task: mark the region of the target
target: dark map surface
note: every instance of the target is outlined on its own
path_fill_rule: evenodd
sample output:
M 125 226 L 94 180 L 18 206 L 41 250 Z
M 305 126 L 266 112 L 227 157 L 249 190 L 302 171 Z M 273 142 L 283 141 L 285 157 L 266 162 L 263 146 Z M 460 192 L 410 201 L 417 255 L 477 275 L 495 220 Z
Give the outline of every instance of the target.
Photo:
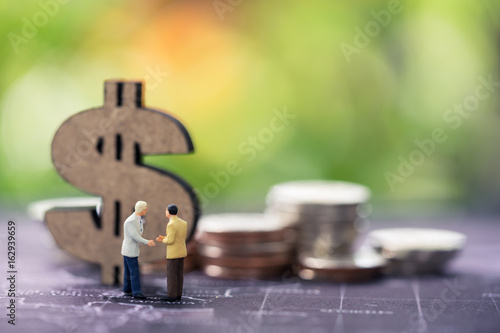
M 234 281 L 209 278 L 196 271 L 185 275 L 183 301 L 171 304 L 161 302 L 159 298 L 165 295 L 166 281 L 162 274 L 143 275 L 142 281 L 143 291 L 150 299 L 142 301 L 123 296 L 119 287 L 102 286 L 99 282 L 99 268 L 79 261 L 57 248 L 49 232 L 41 222 L 31 221 L 24 215 L 10 216 L 1 212 L 0 235 L 1 258 L 0 303 L 1 307 L 0 332 L 98 332 L 235 332 L 239 333 L 274 332 L 305 332 L 309 333 L 348 332 L 500 332 L 500 221 L 490 218 L 460 218 L 443 221 L 405 221 L 405 226 L 441 227 L 466 233 L 468 240 L 465 249 L 452 263 L 444 276 L 386 277 L 365 284 L 335 284 L 319 282 L 305 282 L 287 273 L 280 279 L 269 281 Z M 7 223 L 10 219 L 16 221 L 16 326 L 10 325 L 7 307 L 10 301 L 7 260 Z M 402 225 L 396 221 L 374 222 L 371 229 Z

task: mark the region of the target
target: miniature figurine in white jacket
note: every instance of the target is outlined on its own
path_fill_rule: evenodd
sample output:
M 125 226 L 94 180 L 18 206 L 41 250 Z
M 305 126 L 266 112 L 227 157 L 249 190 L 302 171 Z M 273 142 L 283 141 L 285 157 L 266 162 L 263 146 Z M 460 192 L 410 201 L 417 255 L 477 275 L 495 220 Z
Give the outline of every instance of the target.
M 146 297 L 142 292 L 140 286 L 140 280 L 138 258 L 140 251 L 140 244 L 146 244 L 150 246 L 155 246 L 155 242 L 152 240 L 147 240 L 142 237 L 143 227 L 143 217 L 147 212 L 147 203 L 143 201 L 138 201 L 135 206 L 135 212 L 125 220 L 123 229 L 124 231 L 124 237 L 121 252 L 124 258 L 124 286 L 123 290 L 125 296 L 132 296 L 139 299 L 145 299 Z

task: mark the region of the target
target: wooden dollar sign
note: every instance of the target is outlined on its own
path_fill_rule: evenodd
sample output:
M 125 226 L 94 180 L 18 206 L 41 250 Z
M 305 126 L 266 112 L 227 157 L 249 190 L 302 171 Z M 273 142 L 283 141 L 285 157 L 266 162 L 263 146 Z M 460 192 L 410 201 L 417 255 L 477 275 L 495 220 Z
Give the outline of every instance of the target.
M 143 238 L 152 239 L 165 232 L 166 223 L 165 210 L 168 203 L 175 203 L 180 208 L 179 215 L 188 222 L 188 239 L 192 236 L 200 211 L 197 196 L 189 184 L 174 174 L 142 164 L 143 154 L 186 154 L 194 150 L 190 136 L 184 126 L 172 116 L 160 111 L 143 107 L 143 83 L 134 81 L 105 81 L 105 102 L 103 107 L 83 111 L 67 119 L 56 132 L 52 144 L 52 160 L 59 174 L 70 183 L 81 190 L 102 197 L 101 214 L 96 213 L 95 207 L 50 210 L 46 213 L 45 221 L 58 245 L 72 254 L 86 261 L 101 265 L 101 283 L 110 284 L 121 282 L 123 261 L 121 253 L 124 220 L 133 212 L 136 201 L 143 200 L 149 204 Z M 144 263 L 165 259 L 165 251 L 156 247 L 142 246 L 139 260 Z

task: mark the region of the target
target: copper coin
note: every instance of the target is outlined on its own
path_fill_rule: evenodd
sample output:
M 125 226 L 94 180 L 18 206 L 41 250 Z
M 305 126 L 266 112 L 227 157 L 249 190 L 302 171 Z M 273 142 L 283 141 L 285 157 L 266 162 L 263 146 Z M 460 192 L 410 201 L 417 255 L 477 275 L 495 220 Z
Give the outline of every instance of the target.
M 202 267 L 203 272 L 207 275 L 213 277 L 231 279 L 267 279 L 280 277 L 281 275 L 289 269 L 289 266 L 275 267 L 262 269 L 250 268 L 230 268 L 214 265 L 207 265 Z
M 190 257 L 189 255 L 185 258 L 184 263 L 184 273 L 187 273 L 195 270 L 199 268 L 199 258 L 196 256 L 192 256 Z
M 289 243 L 271 242 L 273 243 L 262 243 L 257 246 L 253 245 L 251 246 L 243 244 L 239 247 L 225 248 L 224 247 L 212 246 L 202 244 L 198 244 L 198 253 L 203 256 L 207 257 L 216 258 L 231 256 L 236 257 L 259 256 L 265 256 L 275 254 L 288 253 L 293 250 L 293 244 Z
M 276 241 L 281 241 L 287 238 L 289 231 L 283 227 L 277 219 L 263 214 L 234 214 L 221 214 L 204 216 L 200 221 L 198 229 L 200 234 L 205 234 L 205 238 L 215 241 L 227 243 L 269 242 Z
M 212 258 L 200 256 L 200 262 L 204 265 L 214 265 L 231 268 L 260 268 L 282 266 L 289 265 L 293 262 L 293 258 L 290 252 L 286 253 L 282 253 L 272 254 L 264 256 L 244 257 L 234 257 L 226 256 L 218 258 Z
M 279 230 L 262 232 L 257 231 L 253 232 L 198 232 L 195 238 L 200 243 L 217 246 L 224 247 L 238 246 L 242 244 L 256 244 L 268 242 L 294 242 L 296 231 L 288 228 L 284 228 Z

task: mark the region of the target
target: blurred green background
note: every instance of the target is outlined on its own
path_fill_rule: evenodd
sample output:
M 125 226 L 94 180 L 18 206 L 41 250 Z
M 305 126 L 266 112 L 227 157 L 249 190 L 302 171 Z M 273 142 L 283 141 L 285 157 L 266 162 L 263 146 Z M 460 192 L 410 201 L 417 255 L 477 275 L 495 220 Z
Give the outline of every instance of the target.
M 68 196 L 80 196 L 84 194 L 63 181 L 51 164 L 50 143 L 60 123 L 75 113 L 103 104 L 103 80 L 112 78 L 141 79 L 146 82 L 146 106 L 167 110 L 177 116 L 191 133 L 196 151 L 193 156 L 147 156 L 146 162 L 176 173 L 191 183 L 203 197 L 205 212 L 263 209 L 266 191 L 275 183 L 298 179 L 337 179 L 362 183 L 372 188 L 374 208 L 390 214 L 412 210 L 420 213 L 465 211 L 500 212 L 500 151 L 500 82 L 500 1 L 471 1 L 299 1 L 227 0 L 203 1 L 40 1 L 4 2 L 0 4 L 1 51 L 0 56 L 0 199 L 3 206 L 21 207 L 34 200 Z M 213 178 L 235 159 L 242 169 L 226 183 L 217 183 Z M 290 117 L 278 124 L 277 114 Z

